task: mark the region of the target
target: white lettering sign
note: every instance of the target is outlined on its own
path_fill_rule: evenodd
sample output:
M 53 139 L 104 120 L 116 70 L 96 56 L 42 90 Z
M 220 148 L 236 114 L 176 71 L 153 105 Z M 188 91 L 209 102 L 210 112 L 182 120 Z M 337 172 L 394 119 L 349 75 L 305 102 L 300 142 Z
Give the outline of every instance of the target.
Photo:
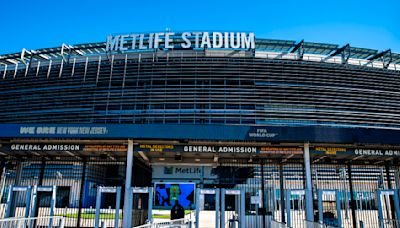
M 250 147 L 232 146 L 184 146 L 184 152 L 196 152 L 215 153 L 257 153 L 257 148 L 255 147 Z
M 240 190 L 226 190 L 225 194 L 228 195 L 240 195 Z
M 200 194 L 204 194 L 202 195 L 209 194 L 215 194 L 215 190 L 213 189 L 200 189 Z
M 255 37 L 254 33 L 236 32 L 185 32 L 178 34 L 171 32 L 157 32 L 159 33 L 138 34 L 111 35 L 107 37 L 106 44 L 106 51 L 123 51 L 139 49 L 143 50 L 148 49 L 155 49 L 162 48 L 169 49 L 177 48 L 190 49 L 207 48 L 242 49 L 255 49 Z
M 400 156 L 400 150 L 392 150 L 386 149 L 388 150 L 374 149 L 355 149 L 355 155 L 359 155 L 374 156 Z

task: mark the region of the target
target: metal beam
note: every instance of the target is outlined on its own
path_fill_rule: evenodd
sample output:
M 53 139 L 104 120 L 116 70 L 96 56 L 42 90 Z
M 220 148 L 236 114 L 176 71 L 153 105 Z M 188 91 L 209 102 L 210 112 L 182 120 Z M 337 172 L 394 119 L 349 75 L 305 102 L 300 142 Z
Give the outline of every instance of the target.
M 349 58 L 350 58 L 351 53 L 351 49 L 349 44 L 347 44 L 342 47 L 336 50 L 332 53 L 322 60 L 320 61 L 323 62 L 324 62 L 329 59 L 340 54 L 341 56 L 342 65 L 347 63 Z M 347 54 L 346 52 L 347 50 Z
M 304 53 L 304 40 L 301 40 L 300 42 L 296 44 L 292 50 L 291 49 L 290 53 L 293 53 L 297 51 L 298 53 L 299 59 L 303 59 Z
M 367 65 L 380 58 L 383 64 L 383 66 L 386 70 L 388 68 L 393 59 L 391 49 L 387 49 L 387 50 L 381 52 L 375 55 L 368 58 L 367 60 L 370 60 L 364 65 Z M 387 62 L 386 60 L 387 56 L 389 58 Z
M 26 55 L 31 55 L 32 57 L 32 52 L 28 51 L 27 49 L 23 48 L 21 52 L 21 56 L 20 57 L 22 62 L 26 65 L 27 65 L 26 61 L 25 60 Z
M 372 61 L 384 56 L 386 54 L 390 52 L 391 54 L 391 49 L 387 49 L 389 50 L 383 51 L 375 55 L 368 58 L 367 60 Z
M 346 45 L 338 49 L 327 57 L 332 57 L 338 55 L 338 54 L 342 54 L 345 50 L 346 48 L 350 48 L 350 46 L 351 45 L 347 44 Z

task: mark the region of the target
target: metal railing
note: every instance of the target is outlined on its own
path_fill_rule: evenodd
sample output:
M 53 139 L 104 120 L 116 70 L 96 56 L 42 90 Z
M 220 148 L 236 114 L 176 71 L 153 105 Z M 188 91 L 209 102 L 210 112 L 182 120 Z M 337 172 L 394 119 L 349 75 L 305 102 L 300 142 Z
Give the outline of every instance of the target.
M 0 219 L 0 228 L 11 228 L 9 227 L 16 228 L 64 228 L 64 217 L 58 216 L 48 216 L 46 217 L 37 217 L 27 218 L 15 217 L 3 219 Z
M 334 228 L 334 227 L 319 223 L 315 222 L 308 221 L 304 221 L 306 222 L 304 223 L 306 228 Z
M 284 223 L 273 220 L 271 220 L 270 223 L 270 227 L 273 228 L 288 228 L 288 226 Z
M 194 227 L 193 224 L 193 220 L 189 219 L 176 219 L 178 220 L 173 220 L 162 222 L 155 222 L 138 226 L 134 227 L 137 228 L 189 228 Z
M 400 221 L 395 219 L 383 219 L 381 222 L 381 227 L 385 227 L 385 228 L 387 227 L 400 228 Z

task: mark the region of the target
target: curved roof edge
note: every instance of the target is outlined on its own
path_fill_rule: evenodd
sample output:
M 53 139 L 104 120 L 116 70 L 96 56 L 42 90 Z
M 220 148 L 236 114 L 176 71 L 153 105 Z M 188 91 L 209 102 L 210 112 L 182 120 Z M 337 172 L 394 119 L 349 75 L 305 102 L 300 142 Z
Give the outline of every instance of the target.
M 311 61 L 366 66 L 377 68 L 381 68 L 400 71 L 400 53 L 393 53 L 390 49 L 379 52 L 378 50 L 365 48 L 353 47 L 348 44 L 341 46 L 334 44 L 307 42 L 303 40 L 299 42 L 288 40 L 265 39 L 257 38 L 255 42 L 255 49 L 251 50 L 240 50 L 247 52 L 252 52 L 252 56 L 257 58 L 278 59 L 290 59 Z M 106 42 L 91 43 L 74 45 L 61 44 L 61 46 L 52 48 L 46 48 L 34 50 L 28 50 L 24 48 L 21 52 L 10 54 L 0 55 L 0 69 L 10 65 L 26 64 L 32 61 L 43 61 L 57 59 L 62 59 L 64 60 L 76 57 L 89 56 L 105 54 L 116 54 L 122 52 L 113 52 L 111 53 L 106 51 Z M 153 49 L 154 52 L 161 51 L 166 51 L 162 48 L 157 49 Z M 211 51 L 217 49 L 210 49 L 206 48 L 199 51 L 209 50 Z M 234 49 L 223 49 L 226 51 L 234 51 Z M 141 52 L 137 50 L 132 50 L 135 52 Z

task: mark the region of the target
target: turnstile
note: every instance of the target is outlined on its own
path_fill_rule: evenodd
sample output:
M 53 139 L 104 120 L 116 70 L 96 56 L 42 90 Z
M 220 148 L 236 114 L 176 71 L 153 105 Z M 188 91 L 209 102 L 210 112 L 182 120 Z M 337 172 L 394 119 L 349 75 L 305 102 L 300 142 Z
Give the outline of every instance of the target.
M 39 210 L 40 203 L 38 199 L 38 194 L 45 192 L 51 193 L 51 198 L 49 208 L 49 214 L 45 216 L 50 216 L 48 227 L 52 227 L 53 221 L 52 216 L 54 216 L 55 207 L 56 201 L 56 186 L 39 186 L 35 185 L 32 189 L 32 186 L 14 186 L 10 185 L 8 191 L 7 201 L 6 205 L 5 218 L 13 217 L 17 216 L 15 214 L 17 206 L 12 203 L 16 200 L 16 193 L 25 193 L 25 206 L 24 217 L 26 218 L 31 217 L 35 217 L 36 210 Z M 34 225 L 33 222 L 30 227 Z M 21 203 L 20 201 L 16 203 Z
M 235 189 L 221 189 L 221 217 L 220 215 L 221 223 L 221 228 L 225 228 L 225 215 L 226 217 L 225 210 L 226 210 L 225 205 L 226 200 L 225 199 L 226 195 L 230 195 L 235 197 L 235 212 L 232 216 L 228 218 L 229 227 L 232 228 L 237 228 L 237 226 L 240 228 L 244 228 L 246 227 L 245 216 L 245 193 L 243 190 Z
M 148 203 L 147 218 L 147 222 L 150 223 L 153 221 L 152 216 L 153 196 L 153 187 L 132 187 L 128 190 L 130 190 L 129 196 L 129 200 L 130 204 L 124 206 L 127 207 L 127 211 L 130 211 L 131 213 L 123 215 L 123 224 L 128 224 L 128 226 L 135 226 L 139 225 L 135 223 L 139 223 L 138 222 L 132 219 L 132 213 L 136 210 L 133 208 L 134 200 L 134 195 L 137 194 L 147 194 L 148 196 Z
M 328 225 L 341 228 L 342 226 L 341 206 L 340 195 L 339 190 L 333 190 L 319 189 L 318 192 L 318 219 L 319 223 Z M 328 206 L 331 211 L 329 211 L 325 213 L 323 209 L 327 206 Z M 336 219 L 333 212 L 333 211 L 336 211 Z M 332 209 L 332 204 L 334 205 Z
M 39 212 L 40 203 L 38 195 L 41 193 L 50 193 L 51 195 L 50 205 L 49 210 L 49 214 L 45 216 L 50 216 L 49 220 L 49 224 L 48 227 L 51 228 L 53 224 L 53 219 L 56 202 L 56 193 L 57 189 L 56 186 L 39 186 L 35 185 L 34 187 L 33 185 L 32 197 L 31 199 L 32 205 L 30 213 L 30 217 L 36 217 L 36 209 Z M 32 223 L 30 227 L 35 226 Z M 44 216 L 42 215 L 38 214 L 40 215 L 38 216 Z
M 388 190 L 377 190 L 376 194 L 377 196 L 378 215 L 380 226 L 380 228 L 396 227 L 400 227 L 399 226 L 398 222 L 400 218 L 399 197 L 399 190 L 397 189 L 390 189 Z
M 219 214 L 220 194 L 220 190 L 218 189 L 196 189 L 196 212 L 195 217 L 196 221 L 195 226 L 197 228 L 202 227 L 200 223 L 200 210 L 205 206 L 200 204 L 203 202 L 204 204 L 204 196 L 207 195 L 211 195 L 215 196 L 215 226 L 213 227 L 218 228 L 219 228 Z
M 116 199 L 114 218 L 114 227 L 119 227 L 119 214 L 121 195 L 121 187 L 108 187 L 100 186 L 97 188 L 96 203 L 95 222 L 95 228 L 99 228 L 100 226 L 99 222 L 100 224 L 101 207 L 101 203 L 102 195 L 105 194 L 116 194 L 115 201 Z
M 147 195 L 148 198 L 147 201 L 148 208 L 147 209 L 147 223 L 151 223 L 153 219 L 152 217 L 153 197 L 153 187 L 132 187 L 130 196 L 131 195 L 133 199 L 132 202 L 135 206 L 135 194 L 137 196 L 138 194 Z M 133 211 L 137 210 L 139 212 L 145 210 L 142 205 L 140 206 L 143 208 L 133 208 Z M 139 217 L 137 217 L 135 218 L 143 217 L 143 215 L 142 213 L 138 213 Z M 139 223 L 141 223 L 146 222 L 143 218 L 143 221 L 139 221 Z M 142 203 L 143 205 L 146 204 L 142 201 L 141 205 Z M 136 203 L 139 207 L 139 202 Z M 138 198 L 141 199 L 143 198 Z
M 17 206 L 12 204 L 14 204 L 13 201 L 15 202 L 15 197 L 16 193 L 20 193 L 24 192 L 25 194 L 25 205 L 24 218 L 28 218 L 30 214 L 31 198 L 32 187 L 30 186 L 16 186 L 10 185 L 8 191 L 7 201 L 6 203 L 5 218 L 14 217 L 15 215 L 16 210 Z
M 301 227 L 304 225 L 305 217 L 305 190 L 303 189 L 294 189 L 290 190 L 286 190 L 286 206 L 287 226 L 290 227 Z

